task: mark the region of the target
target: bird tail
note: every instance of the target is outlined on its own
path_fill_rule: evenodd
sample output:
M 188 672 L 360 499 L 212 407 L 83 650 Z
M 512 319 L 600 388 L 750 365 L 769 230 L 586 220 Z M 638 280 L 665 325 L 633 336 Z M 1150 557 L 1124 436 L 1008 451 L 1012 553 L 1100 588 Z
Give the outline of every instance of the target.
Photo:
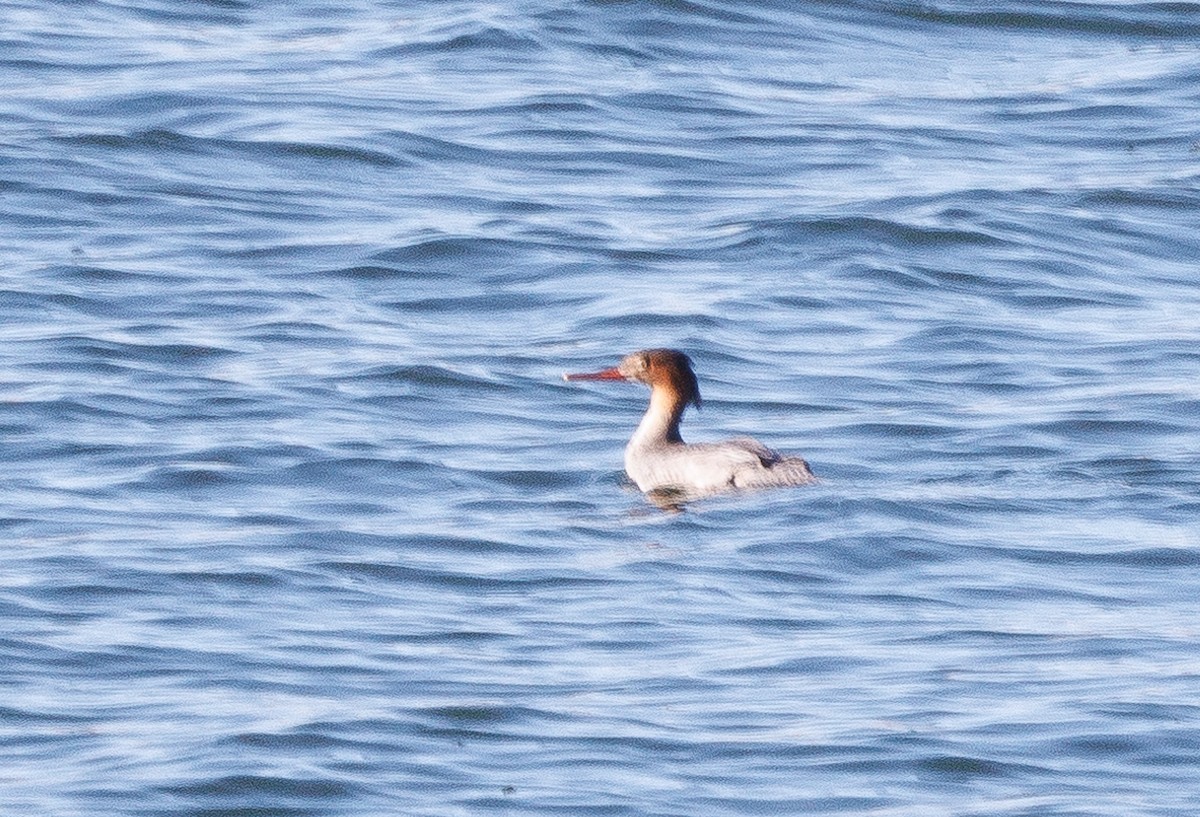
M 796 486 L 814 483 L 818 481 L 808 464 L 803 458 L 792 456 L 782 456 L 761 470 L 754 471 L 745 482 L 738 480 L 738 486 L 743 488 Z

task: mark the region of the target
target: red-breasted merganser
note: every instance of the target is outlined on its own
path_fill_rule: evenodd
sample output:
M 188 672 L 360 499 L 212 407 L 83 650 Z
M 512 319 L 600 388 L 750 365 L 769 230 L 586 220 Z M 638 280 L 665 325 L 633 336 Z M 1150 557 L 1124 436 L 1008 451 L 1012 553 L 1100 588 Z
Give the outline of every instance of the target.
M 665 492 L 701 496 L 734 489 L 791 486 L 813 483 L 816 479 L 805 460 L 799 457 L 782 455 L 751 438 L 739 438 L 717 443 L 684 444 L 679 431 L 682 416 L 689 402 L 699 407 L 701 400 L 697 380 L 687 354 L 671 349 L 650 349 L 629 354 L 615 367 L 592 373 L 563 374 L 564 380 L 615 380 L 640 382 L 651 387 L 649 407 L 625 449 L 625 471 L 643 492 Z

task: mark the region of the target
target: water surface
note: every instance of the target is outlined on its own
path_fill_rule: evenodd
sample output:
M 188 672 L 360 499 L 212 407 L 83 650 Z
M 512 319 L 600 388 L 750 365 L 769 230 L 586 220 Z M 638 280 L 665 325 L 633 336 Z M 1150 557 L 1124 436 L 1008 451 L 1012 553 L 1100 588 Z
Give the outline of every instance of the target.
M 180 4 L 11 2 L 2 13 L 0 183 L 0 422 L 4 443 L 0 793 L 5 812 L 27 814 L 1180 815 L 1200 809 L 1197 628 L 1200 394 L 1198 9 L 1189 3 L 842 3 L 620 2 Z M 810 459 L 820 486 L 716 499 L 664 515 L 623 481 L 620 452 L 646 400 L 637 387 L 561 382 L 559 373 L 612 365 L 623 353 L 650 345 L 683 348 L 695 359 L 706 404 L 683 427 L 692 441 L 747 434 Z

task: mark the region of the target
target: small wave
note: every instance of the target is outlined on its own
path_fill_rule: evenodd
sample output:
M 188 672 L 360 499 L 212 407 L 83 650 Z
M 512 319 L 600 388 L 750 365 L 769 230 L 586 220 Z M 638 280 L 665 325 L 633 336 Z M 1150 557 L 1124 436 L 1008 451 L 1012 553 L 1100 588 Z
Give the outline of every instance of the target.
M 315 803 L 327 801 L 341 802 L 361 789 L 345 780 L 316 777 L 291 777 L 264 775 L 230 775 L 198 780 L 193 782 L 159 788 L 162 792 L 184 798 L 200 798 L 207 802 L 218 803 L 243 811 L 273 813 L 309 813 Z
M 1003 9 L 977 9 L 973 3 L 944 3 L 939 6 L 924 2 L 903 2 L 890 5 L 889 13 L 924 24 L 930 23 L 997 30 L 1017 30 L 1052 33 L 1076 33 L 1100 36 L 1115 35 L 1127 37 L 1178 38 L 1194 39 L 1200 35 L 1200 5 L 1186 2 L 1115 3 L 1023 2 L 1010 0 Z
M 218 155 L 229 157 L 297 158 L 309 161 L 334 164 L 359 163 L 384 168 L 391 168 L 409 164 L 399 156 L 362 147 L 332 144 L 294 142 L 268 139 L 240 140 L 189 135 L 166 129 L 150 129 L 130 134 L 114 134 L 98 133 L 56 137 L 60 141 L 69 145 L 108 148 L 140 154 L 150 151 L 160 154 L 164 151 L 195 156 Z
M 471 31 L 462 31 L 457 27 L 447 29 L 439 36 L 429 37 L 413 42 L 387 46 L 371 51 L 370 56 L 377 59 L 405 58 L 428 54 L 452 56 L 459 52 L 488 52 L 505 55 L 514 55 L 539 51 L 542 47 L 538 38 L 513 30 L 494 26 L 490 26 Z

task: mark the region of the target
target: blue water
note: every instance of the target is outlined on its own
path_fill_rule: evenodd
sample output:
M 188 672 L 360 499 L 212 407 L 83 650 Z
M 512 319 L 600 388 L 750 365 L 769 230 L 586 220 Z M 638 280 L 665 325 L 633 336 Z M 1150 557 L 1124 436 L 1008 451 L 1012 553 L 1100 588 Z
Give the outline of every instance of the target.
M 1135 2 L 694 2 L 320 3 L 15 0 L 0 10 L 0 518 L 0 812 L 17 815 L 1039 815 L 1180 815 L 1200 812 L 1200 4 Z M 695 360 L 706 405 L 684 424 L 691 441 L 745 434 L 809 459 L 818 487 L 718 498 L 664 514 L 624 481 L 621 450 L 645 403 L 640 387 L 561 382 L 562 371 L 599 368 L 648 345 L 683 348 Z

